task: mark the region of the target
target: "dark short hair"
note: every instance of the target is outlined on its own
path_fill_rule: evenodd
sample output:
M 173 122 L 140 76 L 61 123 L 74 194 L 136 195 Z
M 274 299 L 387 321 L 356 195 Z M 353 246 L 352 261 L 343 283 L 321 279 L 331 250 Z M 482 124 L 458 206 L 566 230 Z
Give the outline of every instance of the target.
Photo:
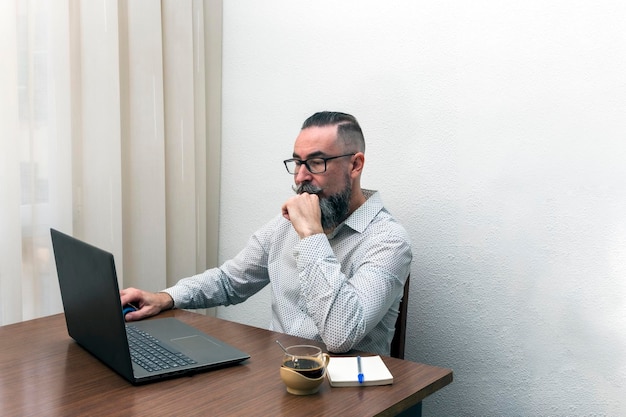
M 315 126 L 320 127 L 337 125 L 337 136 L 338 140 L 342 140 L 345 147 L 348 148 L 354 147 L 357 152 L 365 152 L 365 142 L 362 130 L 356 118 L 349 114 L 340 112 L 322 111 L 314 114 L 305 120 L 301 129 L 304 129 Z

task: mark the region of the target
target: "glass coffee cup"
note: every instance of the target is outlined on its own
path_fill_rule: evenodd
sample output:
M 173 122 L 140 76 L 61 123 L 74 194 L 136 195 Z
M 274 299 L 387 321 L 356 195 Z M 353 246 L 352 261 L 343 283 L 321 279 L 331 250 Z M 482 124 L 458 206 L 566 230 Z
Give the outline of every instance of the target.
M 293 394 L 300 395 L 306 395 L 316 393 L 324 379 L 326 368 L 330 358 L 328 354 L 322 352 L 319 347 L 311 345 L 294 345 L 286 348 L 283 357 L 281 369 L 281 378 L 287 387 L 287 391 Z

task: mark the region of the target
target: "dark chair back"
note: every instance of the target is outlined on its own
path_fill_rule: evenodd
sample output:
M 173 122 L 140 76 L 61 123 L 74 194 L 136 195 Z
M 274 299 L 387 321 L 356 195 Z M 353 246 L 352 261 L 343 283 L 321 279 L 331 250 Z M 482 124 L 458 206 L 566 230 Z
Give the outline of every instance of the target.
M 399 312 L 395 326 L 395 331 L 390 350 L 390 356 L 395 358 L 404 359 L 406 332 L 407 311 L 408 303 L 409 291 L 410 275 L 409 275 L 404 285 L 403 295 L 399 307 Z

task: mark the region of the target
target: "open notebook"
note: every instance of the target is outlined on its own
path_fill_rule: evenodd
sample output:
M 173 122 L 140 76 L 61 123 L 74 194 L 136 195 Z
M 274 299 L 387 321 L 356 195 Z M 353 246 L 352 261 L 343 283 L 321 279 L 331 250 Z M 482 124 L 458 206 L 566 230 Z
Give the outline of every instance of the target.
M 367 386 L 388 385 L 393 383 L 393 377 L 389 370 L 380 356 L 360 356 L 361 366 L 361 372 L 363 376 L 363 383 L 359 382 L 359 372 L 358 357 L 354 356 L 347 356 L 345 357 L 331 357 L 327 369 L 327 375 L 330 385 L 334 387 Z

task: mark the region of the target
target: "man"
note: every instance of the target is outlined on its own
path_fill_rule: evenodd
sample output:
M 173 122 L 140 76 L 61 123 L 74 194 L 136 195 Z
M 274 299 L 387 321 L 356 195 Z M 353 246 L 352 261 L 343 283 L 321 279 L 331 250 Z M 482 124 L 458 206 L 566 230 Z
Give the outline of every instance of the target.
M 171 308 L 201 308 L 241 303 L 268 284 L 272 291 L 272 317 L 270 330 L 322 341 L 331 352 L 344 352 L 355 349 L 388 355 L 404 283 L 409 273 L 412 254 L 407 233 L 385 209 L 377 192 L 361 188 L 360 179 L 364 164 L 365 143 L 360 126 L 354 116 L 337 112 L 319 112 L 306 119 L 295 142 L 293 158 L 284 161 L 287 171 L 294 176 L 296 194 L 282 205 L 282 213 L 253 234 L 246 246 L 234 259 L 198 275 L 181 280 L 174 286 L 158 293 L 151 293 L 132 288 L 121 290 L 122 304 L 135 303 L 140 309 L 125 316 L 128 321 L 138 320 Z

